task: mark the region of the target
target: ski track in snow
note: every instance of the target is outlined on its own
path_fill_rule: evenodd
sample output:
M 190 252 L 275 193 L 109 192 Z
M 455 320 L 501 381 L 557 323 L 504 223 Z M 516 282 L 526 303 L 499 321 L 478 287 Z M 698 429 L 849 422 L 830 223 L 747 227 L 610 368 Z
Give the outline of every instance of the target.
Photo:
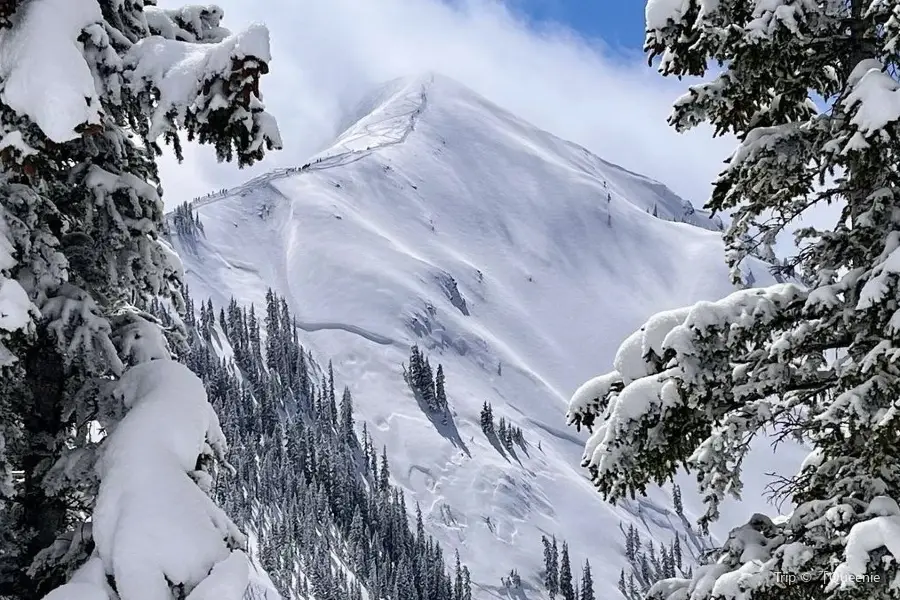
M 419 92 L 418 98 L 412 100 L 412 106 L 408 113 L 404 114 L 386 116 L 380 121 L 366 124 L 362 130 L 350 139 L 338 143 L 334 148 L 343 148 L 343 151 L 318 157 L 300 167 L 288 167 L 278 168 L 249 180 L 243 184 L 208 197 L 193 201 L 191 205 L 197 209 L 236 195 L 244 196 L 265 185 L 269 185 L 279 194 L 284 195 L 272 184 L 276 181 L 294 175 L 311 172 L 328 170 L 347 165 L 362 159 L 379 150 L 404 143 L 416 127 L 417 120 L 426 108 L 429 83 L 433 83 L 433 77 L 430 82 L 423 83 Z M 355 150 L 347 147 L 347 143 L 355 139 L 363 139 L 367 136 L 382 140 L 363 149 Z M 378 128 L 386 123 L 404 118 L 408 119 L 402 128 L 387 128 L 380 132 Z
M 339 323 L 327 323 L 329 322 L 317 323 L 297 321 L 297 327 L 309 333 L 325 330 L 335 330 L 342 331 L 360 336 L 376 344 L 383 345 L 391 345 L 408 348 L 408 344 L 403 344 L 391 338 L 372 332 L 360 327 L 349 324 Z
M 545 423 L 530 417 L 526 417 L 526 420 L 533 425 L 540 428 L 549 434 L 563 440 L 580 446 L 583 442 L 578 436 L 558 428 L 553 427 Z

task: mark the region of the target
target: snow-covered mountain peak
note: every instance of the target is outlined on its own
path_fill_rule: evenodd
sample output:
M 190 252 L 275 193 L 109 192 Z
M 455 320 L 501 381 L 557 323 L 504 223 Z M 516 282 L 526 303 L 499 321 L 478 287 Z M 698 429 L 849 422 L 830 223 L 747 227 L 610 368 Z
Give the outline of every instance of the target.
M 399 99 L 408 94 L 418 96 L 420 92 L 429 93 L 434 84 L 441 85 L 448 91 L 455 88 L 457 94 L 467 89 L 462 84 L 435 72 L 429 71 L 410 76 L 397 78 L 386 82 L 378 86 L 363 96 L 353 109 L 347 113 L 341 121 L 338 131 L 345 131 L 353 127 L 358 121 Z
M 331 146 L 314 157 L 312 163 L 332 164 L 343 159 L 356 159 L 362 153 L 374 151 L 401 143 L 410 135 L 425 136 L 424 144 L 439 148 L 451 141 L 469 143 L 489 134 L 510 146 L 527 147 L 545 161 L 595 187 L 598 200 L 606 200 L 617 191 L 607 189 L 608 174 L 614 173 L 625 189 L 619 190 L 619 196 L 629 202 L 638 201 L 637 207 L 662 218 L 685 222 L 711 230 L 721 230 L 721 222 L 677 196 L 664 185 L 601 159 L 582 147 L 540 130 L 487 100 L 459 82 L 434 72 L 428 72 L 419 75 L 396 79 L 381 86 L 362 101 L 346 120 L 343 132 Z M 635 187 L 652 190 L 652 194 L 631 194 L 626 190 Z
M 576 564 L 590 556 L 597 580 L 615 584 L 622 566 L 620 524 L 634 523 L 641 531 L 668 542 L 675 531 L 685 535 L 685 522 L 673 513 L 667 491 L 651 490 L 649 499 L 611 507 L 595 492 L 579 465 L 584 437 L 565 427 L 566 400 L 577 386 L 610 364 L 619 342 L 656 311 L 723 296 L 730 291 L 720 235 L 711 220 L 656 182 L 613 165 L 579 147 L 532 126 L 446 77 L 429 76 L 394 81 L 362 103 L 360 113 L 334 144 L 302 167 L 277 171 L 196 204 L 204 233 L 173 240 L 186 266 L 192 293 L 222 306 L 231 298 L 263 308 L 270 287 L 286 298 L 298 319 L 302 342 L 323 360 L 331 359 L 340 381 L 349 382 L 359 413 L 379 447 L 386 444 L 395 481 L 420 503 L 430 532 L 462 555 L 485 596 L 512 567 L 538 588 L 542 533 L 568 540 Z M 443 365 L 452 420 L 447 424 L 424 411 L 403 379 L 413 343 L 423 349 L 433 366 Z M 508 451 L 481 431 L 479 413 L 487 401 L 495 414 L 525 431 L 525 450 Z
M 370 150 L 402 142 L 415 128 L 416 122 L 422 113 L 435 81 L 433 74 L 417 77 L 398 79 L 383 85 L 359 104 L 348 119 L 344 130 L 332 146 L 315 156 L 314 160 L 355 152 Z

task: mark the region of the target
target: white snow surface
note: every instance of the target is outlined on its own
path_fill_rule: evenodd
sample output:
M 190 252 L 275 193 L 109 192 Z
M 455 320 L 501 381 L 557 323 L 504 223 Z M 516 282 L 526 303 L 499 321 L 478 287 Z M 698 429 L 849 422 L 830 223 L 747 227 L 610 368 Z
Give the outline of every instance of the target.
M 27 4 L 22 20 L 14 27 L 0 31 L 0 97 L 5 104 L 18 113 L 27 115 L 53 142 L 61 143 L 77 137 L 75 127 L 86 123 L 100 123 L 100 104 L 95 87 L 94 78 L 85 60 L 79 37 L 85 27 L 102 20 L 101 9 L 96 0 L 33 0 Z
M 573 391 L 599 372 L 609 372 L 619 343 L 655 313 L 731 293 L 720 235 L 716 232 L 651 216 L 654 205 L 665 219 L 683 215 L 685 203 L 661 184 L 601 160 L 583 148 L 532 127 L 451 80 L 431 75 L 390 83 L 359 108 L 346 132 L 305 169 L 273 172 L 197 205 L 205 232 L 195 239 L 174 239 L 193 294 L 223 307 L 231 297 L 263 308 L 268 286 L 285 296 L 298 318 L 303 343 L 322 359 L 333 359 L 337 378 L 351 387 L 360 425 L 365 420 L 377 446 L 386 443 L 394 480 L 421 504 L 429 531 L 470 565 L 477 599 L 495 594 L 503 576 L 516 567 L 526 584 L 540 587 L 537 576 L 542 566 L 541 534 L 568 541 L 574 566 L 590 558 L 598 593 L 614 587 L 624 563 L 621 522 L 667 543 L 686 526 L 673 512 L 669 490 L 651 489 L 648 498 L 609 506 L 592 486 L 579 465 L 586 437 L 565 426 L 566 405 Z M 432 365 L 443 364 L 455 427 L 435 426 L 416 404 L 400 373 L 413 342 L 427 349 Z M 714 532 L 719 536 L 755 512 L 776 512 L 761 498 L 767 470 L 794 471 L 806 452 L 772 454 L 765 446 L 752 452 L 746 465 L 745 503 L 723 506 L 724 523 Z M 512 456 L 495 449 L 479 429 L 479 412 L 484 401 L 490 401 L 496 418 L 503 417 L 524 429 L 528 448 Z M 702 513 L 690 476 L 680 480 L 689 519 Z M 465 302 L 466 316 L 447 292 L 451 276 Z M 703 211 L 694 212 L 694 222 L 714 228 Z M 769 284 L 761 265 L 756 280 Z

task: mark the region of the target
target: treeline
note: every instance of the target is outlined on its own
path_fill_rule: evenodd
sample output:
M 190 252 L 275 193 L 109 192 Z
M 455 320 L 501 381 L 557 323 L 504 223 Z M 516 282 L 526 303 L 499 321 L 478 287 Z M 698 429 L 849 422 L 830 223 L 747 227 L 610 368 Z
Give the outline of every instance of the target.
M 404 365 L 404 378 L 420 402 L 433 413 L 441 415 L 445 423 L 449 422 L 450 414 L 445 387 L 445 377 L 442 365 L 438 364 L 436 372 L 432 367 L 428 358 L 417 346 L 413 345 L 410 352 L 408 367 Z
M 652 585 L 660 580 L 676 577 L 691 577 L 692 570 L 683 559 L 680 535 L 676 534 L 674 541 L 668 546 L 660 546 L 658 551 L 652 540 L 643 541 L 635 527 L 631 524 L 627 530 L 623 528 L 625 539 L 625 556 L 629 563 L 629 568 L 621 570 L 618 585 L 619 591 L 629 600 L 642 600 Z
M 489 437 L 495 436 L 508 451 L 512 452 L 516 443 L 524 449 L 526 443 L 522 429 L 508 422 L 502 416 L 497 424 L 495 424 L 492 405 L 488 402 L 484 402 L 480 415 L 480 426 L 485 435 Z
M 193 211 L 191 203 L 184 202 L 175 208 L 169 221 L 173 230 L 183 236 L 192 236 L 199 232 L 201 233 L 205 230 L 198 214 Z
M 284 299 L 268 291 L 264 317 L 232 300 L 226 309 L 215 310 L 211 302 L 202 303 L 195 319 L 194 302 L 188 297 L 187 323 L 194 333 L 187 363 L 203 380 L 230 443 L 229 460 L 236 474 L 216 478 L 215 493 L 225 510 L 245 529 L 256 534 L 260 560 L 281 593 L 287 598 L 314 597 L 318 600 L 361 600 L 364 587 L 369 596 L 394 600 L 472 600 L 468 568 L 458 563 L 449 570 L 439 544 L 424 532 L 421 512 L 416 506 L 414 531 L 403 494 L 390 483 L 390 467 L 383 449 L 379 458 L 365 427 L 358 436 L 354 423 L 353 398 L 348 388 L 339 393 L 332 368 L 321 369 L 298 341 L 296 323 Z M 233 357 L 222 358 L 225 341 L 233 349 Z
M 567 542 L 563 542 L 561 552 L 560 551 L 555 536 L 549 538 L 542 536 L 544 563 L 543 581 L 545 589 L 552 599 L 560 595 L 563 600 L 595 600 L 592 575 L 589 560 L 585 561 L 582 570 L 580 585 L 574 581 Z
M 198 196 L 193 198 L 192 202 L 197 202 L 214 197 L 224 197 L 228 192 L 228 188 L 220 188 L 222 189 L 212 191 L 202 196 Z

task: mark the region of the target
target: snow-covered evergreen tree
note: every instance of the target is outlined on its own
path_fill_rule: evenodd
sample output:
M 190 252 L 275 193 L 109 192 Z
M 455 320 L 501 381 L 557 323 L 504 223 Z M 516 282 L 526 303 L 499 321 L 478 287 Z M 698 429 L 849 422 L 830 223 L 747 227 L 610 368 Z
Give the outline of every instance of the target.
M 542 537 L 544 565 L 543 582 L 546 590 L 552 598 L 558 593 L 558 565 L 556 541 L 554 537 L 552 541 L 545 536 Z
M 464 581 L 460 558 L 458 550 L 456 550 L 455 555 L 454 585 L 453 592 L 453 600 L 462 600 L 464 593 L 465 583 Z
M 559 583 L 559 567 L 558 544 L 554 535 L 551 542 L 546 546 L 549 551 L 547 556 L 548 562 L 548 572 L 545 579 L 547 586 L 547 590 L 553 598 L 560 592 Z
M 897 400 L 900 378 L 897 361 L 900 338 L 900 212 L 896 211 L 900 180 L 900 107 L 897 76 L 900 27 L 896 3 L 883 0 L 718 2 L 652 0 L 648 3 L 646 50 L 666 76 L 703 76 L 714 63 L 720 68 L 676 102 L 671 122 L 679 131 L 707 122 L 718 132 L 736 135 L 740 144 L 715 184 L 709 208 L 732 211 L 733 220 L 726 235 L 727 257 L 736 284 L 741 280 L 741 261 L 771 241 L 810 206 L 838 202 L 842 214 L 829 230 L 799 232 L 800 253 L 788 264 L 805 282 L 737 292 L 725 299 L 656 315 L 621 345 L 612 372 L 584 384 L 571 400 L 569 422 L 593 429 L 583 460 L 599 490 L 612 500 L 667 482 L 685 464 L 698 474 L 699 491 L 707 506 L 701 525 L 717 518 L 722 500 L 741 491 L 741 464 L 753 437 L 767 429 L 801 439 L 814 450 L 798 473 L 784 482 L 780 491 L 794 506 L 788 518 L 773 520 L 759 514 L 733 532 L 721 551 L 689 581 L 657 586 L 653 594 L 675 598 L 690 592 L 692 598 L 771 598 L 790 592 L 792 598 L 835 598 L 844 593 L 872 599 L 894 597 L 900 557 L 889 532 L 900 526 Z M 826 587 L 808 573 L 829 574 Z
M 593 579 L 589 560 L 586 560 L 582 570 L 582 576 L 580 590 L 579 600 L 595 600 L 595 594 L 593 584 Z
M 463 565 L 463 593 L 462 600 L 472 600 L 471 583 L 471 579 L 470 572 L 467 565 Z
M 187 238 L 194 238 L 199 233 L 203 233 L 203 226 L 198 215 L 194 211 L 190 203 L 184 202 L 177 206 L 173 212 L 172 218 L 171 222 L 175 231 L 180 235 Z
M 387 456 L 386 446 L 383 446 L 382 451 L 380 469 L 378 472 L 378 488 L 384 492 L 388 490 L 390 486 L 390 471 Z
M 445 388 L 445 376 L 443 370 L 443 366 L 439 363 L 435 376 L 434 390 L 435 396 L 435 405 L 437 410 L 445 412 L 449 409 Z
M 625 548 L 625 558 L 630 562 L 634 560 L 639 548 L 640 540 L 639 536 L 633 525 L 630 525 L 626 533 Z
M 345 387 L 342 396 L 340 407 L 340 431 L 349 444 L 356 440 L 354 428 L 353 402 L 351 393 L 349 387 Z
M 573 586 L 573 579 L 567 542 L 563 542 L 559 564 L 558 585 L 559 592 L 564 600 L 577 600 Z
M 483 432 L 489 436 L 495 434 L 495 428 L 493 419 L 492 406 L 485 400 L 480 415 L 480 425 Z
M 683 516 L 683 504 L 681 492 L 680 488 L 677 484 L 673 484 L 673 488 L 672 492 L 673 496 L 673 507 L 677 515 Z
M 207 505 L 208 514 L 190 513 L 199 522 L 181 529 L 181 551 L 190 557 L 175 568 L 156 559 L 169 543 L 143 539 L 134 522 L 149 505 L 128 499 L 155 496 L 160 506 L 203 493 L 208 465 L 198 470 L 198 458 L 180 453 L 185 447 L 213 448 L 204 464 L 220 459 L 224 444 L 203 393 L 170 359 L 187 351 L 177 325 L 152 317 L 149 311 L 162 303 L 182 311 L 180 262 L 160 236 L 164 228 L 156 162 L 161 143 L 170 144 L 180 157 L 179 133 L 214 146 L 219 158 L 248 166 L 281 143 L 273 118 L 265 112 L 257 86 L 269 60 L 268 32 L 260 25 L 234 35 L 220 25 L 222 10 L 210 5 L 165 11 L 149 1 L 95 0 L 33 0 L 6 3 L 0 29 L 0 59 L 3 90 L 0 106 L 0 340 L 0 529 L 16 531 L 13 537 L 0 536 L 0 594 L 37 599 L 65 581 L 77 567 L 71 586 L 94 586 L 97 597 L 106 597 L 112 587 L 126 600 L 142 585 L 144 597 L 163 597 L 161 585 L 194 589 L 218 563 L 225 569 L 240 568 L 231 550 L 241 547 L 241 537 L 216 507 Z M 137 454 L 139 446 L 155 466 L 125 477 L 122 464 Z M 167 413 L 159 396 L 167 376 L 180 385 L 164 389 L 173 398 L 182 398 L 184 409 Z M 146 514 L 147 531 L 171 531 L 178 519 L 160 509 L 172 522 L 161 522 Z M 145 427 L 168 433 L 153 445 L 141 433 Z M 153 463 L 158 452 L 171 452 L 172 463 Z M 11 469 L 25 471 L 21 484 L 10 482 Z M 91 433 L 99 425 L 109 435 L 104 439 Z M 129 443 L 121 431 L 137 433 Z M 190 500 L 198 509 L 209 500 Z M 164 450 L 161 439 L 178 447 Z
M 438 364 L 437 369 L 433 369 L 429 360 L 425 353 L 420 350 L 417 345 L 413 345 L 410 350 L 409 367 L 404 366 L 404 377 L 424 411 L 431 417 L 439 416 L 444 424 L 449 424 L 452 417 L 447 397 L 445 385 L 446 381 L 442 364 Z

